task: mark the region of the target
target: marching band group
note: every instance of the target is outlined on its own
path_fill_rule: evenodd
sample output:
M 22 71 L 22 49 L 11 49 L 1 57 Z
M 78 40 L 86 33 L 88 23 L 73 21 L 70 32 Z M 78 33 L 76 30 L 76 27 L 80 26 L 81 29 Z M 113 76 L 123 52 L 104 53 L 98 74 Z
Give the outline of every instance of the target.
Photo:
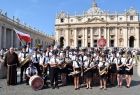
M 59 81 L 58 83 L 59 77 L 62 82 L 63 85 L 67 85 L 69 82 L 73 81 L 75 90 L 76 90 L 80 89 L 80 85 L 82 84 L 86 84 L 86 89 L 92 89 L 93 83 L 95 82 L 99 82 L 100 84 L 100 89 L 102 89 L 106 90 L 108 84 L 115 86 L 115 85 L 117 81 L 117 86 L 121 88 L 123 83 L 124 78 L 126 81 L 126 86 L 128 89 L 131 85 L 132 78 L 133 72 L 133 67 L 136 63 L 135 57 L 136 55 L 136 51 L 132 51 L 124 48 L 111 48 L 113 49 L 105 48 L 85 48 L 79 49 L 78 47 L 76 48 L 72 48 L 68 47 L 64 48 L 59 47 L 55 48 L 52 46 L 48 46 L 46 50 L 42 52 L 37 49 L 37 48 L 32 51 L 28 46 L 25 46 L 19 54 L 18 56 L 21 63 L 21 64 L 20 82 L 22 83 L 24 79 L 23 80 L 23 76 L 24 72 L 25 74 L 26 83 L 29 84 L 29 82 L 30 78 L 36 75 L 40 76 L 44 81 L 44 85 L 47 85 L 47 80 L 50 79 L 50 82 L 52 89 L 57 88 L 59 88 Z

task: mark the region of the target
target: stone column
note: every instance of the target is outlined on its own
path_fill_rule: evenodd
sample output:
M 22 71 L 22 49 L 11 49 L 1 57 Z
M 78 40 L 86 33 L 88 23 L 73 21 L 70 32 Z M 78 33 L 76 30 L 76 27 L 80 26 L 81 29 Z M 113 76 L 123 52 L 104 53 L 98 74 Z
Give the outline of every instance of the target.
M 109 28 L 108 26 L 106 29 L 107 33 L 106 31 L 107 35 L 107 47 L 109 47 L 110 42 L 109 44 L 110 40 L 110 37 Z
M 56 32 L 55 37 L 55 44 L 60 44 L 59 40 L 59 36 L 57 35 L 61 35 L 58 33 L 61 31 L 57 30 L 56 30 L 55 34 Z
M 137 26 L 134 31 L 136 31 L 135 36 L 136 34 L 136 42 L 134 44 L 134 48 L 139 48 L 140 46 L 140 38 L 139 34 L 140 36 L 139 29 Z
M 77 47 L 77 31 L 75 27 L 74 32 L 74 47 Z
M 118 45 L 118 30 L 116 26 L 115 31 L 115 45 L 113 46 L 117 47 Z
M 128 39 L 129 41 L 128 36 L 128 31 L 126 27 L 125 26 L 123 33 L 124 42 L 124 46 L 122 47 L 129 47 L 128 44 Z
M 88 39 L 87 28 L 83 29 L 85 30 L 85 45 L 83 46 L 87 47 L 88 45 L 87 40 L 88 42 Z
M 11 28 L 11 45 L 13 48 L 14 44 L 14 32 Z
M 65 40 L 64 47 L 69 46 L 69 32 L 67 28 L 65 31 L 65 39 L 64 37 Z
M 98 30 L 99 34 L 99 40 L 101 37 L 101 28 L 99 26 Z
M 105 26 L 104 31 L 104 37 L 106 40 L 107 42 L 107 28 Z M 107 43 L 106 46 L 104 47 L 107 47 Z
M 0 26 L 0 50 L 2 47 L 2 26 Z
M 104 38 L 107 39 L 107 32 L 105 27 L 104 30 Z
M 90 32 L 91 38 L 90 36 L 91 42 L 90 43 L 92 48 L 93 46 L 93 28 L 90 28 Z
M 85 32 L 83 27 L 82 32 L 82 47 L 85 47 Z
M 3 37 L 4 35 L 4 40 L 3 38 L 4 42 L 3 40 L 4 43 L 3 44 L 4 48 L 7 48 L 6 39 L 7 39 L 6 36 L 6 27 L 4 27 L 4 31 L 3 31 L 4 33 Z

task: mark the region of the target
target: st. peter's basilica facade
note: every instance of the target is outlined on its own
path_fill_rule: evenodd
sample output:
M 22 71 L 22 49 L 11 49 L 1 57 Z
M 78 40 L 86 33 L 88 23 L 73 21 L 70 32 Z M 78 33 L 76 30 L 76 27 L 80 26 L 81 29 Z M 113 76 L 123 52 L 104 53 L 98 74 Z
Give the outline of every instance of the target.
M 65 12 L 61 12 L 57 15 L 55 23 L 55 30 L 56 34 L 55 39 L 56 37 L 56 42 L 62 46 L 64 45 L 64 47 L 68 46 L 75 47 L 97 47 L 98 45 L 98 40 L 102 37 L 104 37 L 105 38 L 107 42 L 106 46 L 109 47 L 124 47 L 139 48 L 140 46 L 140 28 L 139 13 L 133 8 L 131 8 L 127 10 L 122 13 L 116 13 L 118 12 L 111 13 L 106 11 L 102 11 L 98 6 L 95 0 L 92 6 L 89 10 L 85 12 L 81 15 L 76 15 L 72 16 L 68 14 Z

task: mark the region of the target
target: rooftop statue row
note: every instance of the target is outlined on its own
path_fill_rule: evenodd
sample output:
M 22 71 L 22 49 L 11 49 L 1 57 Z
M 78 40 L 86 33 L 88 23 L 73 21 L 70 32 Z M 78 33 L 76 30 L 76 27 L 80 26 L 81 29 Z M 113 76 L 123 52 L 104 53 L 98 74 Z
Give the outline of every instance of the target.
M 94 1 L 94 2 L 91 8 L 89 9 L 85 12 L 84 11 L 84 16 L 97 15 L 105 15 L 114 14 L 115 15 L 119 13 L 113 12 L 115 13 L 111 13 L 107 11 L 104 11 L 100 9 L 95 1 L 95 0 Z M 136 15 L 139 13 L 132 7 L 126 11 L 123 12 L 123 15 Z M 57 18 L 64 18 L 69 17 L 69 14 L 63 11 L 61 11 L 57 16 Z M 119 14 L 121 14 L 120 12 Z M 81 14 L 81 16 L 82 16 L 82 15 Z

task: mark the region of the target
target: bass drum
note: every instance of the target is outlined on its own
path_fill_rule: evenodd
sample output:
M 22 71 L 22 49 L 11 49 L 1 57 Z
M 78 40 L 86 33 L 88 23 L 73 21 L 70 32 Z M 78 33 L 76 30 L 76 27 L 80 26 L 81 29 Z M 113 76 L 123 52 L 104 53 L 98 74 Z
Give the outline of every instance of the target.
M 6 78 L 6 67 L 4 65 L 4 60 L 0 59 L 0 79 Z
M 36 91 L 42 89 L 44 85 L 44 80 L 39 76 L 35 75 L 31 77 L 29 81 L 29 85 L 33 88 L 32 89 Z

